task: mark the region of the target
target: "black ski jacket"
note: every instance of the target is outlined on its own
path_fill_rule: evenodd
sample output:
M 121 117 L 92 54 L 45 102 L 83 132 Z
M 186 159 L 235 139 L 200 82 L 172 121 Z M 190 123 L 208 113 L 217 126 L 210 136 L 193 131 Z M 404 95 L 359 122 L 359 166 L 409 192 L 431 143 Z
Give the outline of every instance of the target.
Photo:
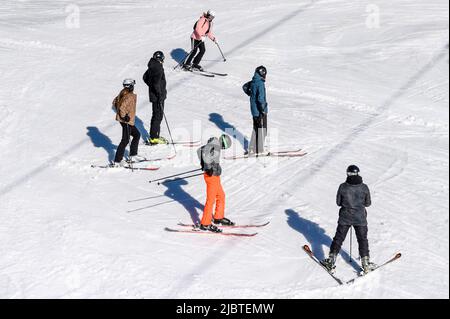
M 165 74 L 163 66 L 160 62 L 153 58 L 152 57 L 148 64 L 148 70 L 144 79 L 144 80 L 149 87 L 149 96 L 150 102 L 154 103 L 163 102 L 167 98 L 166 81 Z
M 350 176 L 345 183 L 341 184 L 338 190 L 336 200 L 337 205 L 341 207 L 339 213 L 339 218 L 338 225 L 367 226 L 367 214 L 366 207 L 371 206 L 371 198 L 369 189 L 367 185 L 363 183 L 361 176 Z

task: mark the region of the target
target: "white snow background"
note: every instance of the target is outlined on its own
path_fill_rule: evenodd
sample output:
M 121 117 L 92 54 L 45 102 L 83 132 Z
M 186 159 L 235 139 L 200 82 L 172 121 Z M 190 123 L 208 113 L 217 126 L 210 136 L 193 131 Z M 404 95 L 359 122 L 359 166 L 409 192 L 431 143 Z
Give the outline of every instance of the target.
M 308 1 L 286 0 L 217 1 L 171 0 L 77 0 L 2 0 L 0 7 L 0 147 L 0 298 L 449 298 L 449 143 L 448 2 L 444 0 L 326 0 Z M 155 50 L 165 51 L 168 92 L 166 115 L 178 139 L 191 138 L 180 133 L 197 131 L 203 142 L 226 127 L 234 127 L 239 134 L 250 136 L 251 118 L 248 99 L 240 89 L 261 63 L 268 67 L 267 90 L 270 111 L 271 147 L 275 149 L 303 148 L 309 154 L 302 158 L 223 161 L 223 183 L 227 196 L 227 216 L 239 223 L 272 221 L 253 238 L 239 238 L 168 233 L 163 229 L 201 217 L 206 188 L 201 177 L 163 186 L 148 184 L 149 180 L 197 168 L 195 149 L 179 146 L 177 159 L 156 163 L 162 167 L 157 172 L 93 169 L 90 164 L 105 164 L 112 159 L 121 136 L 120 126 L 114 119 L 111 103 L 125 77 L 137 78 L 139 129 L 148 129 L 151 113 L 146 86 L 141 79 L 149 59 Z M 372 193 L 373 205 L 368 209 L 371 256 L 374 262 L 383 262 L 397 252 L 404 254 L 400 260 L 350 285 L 339 286 L 300 249 L 308 243 L 318 256 L 325 256 L 335 230 L 338 214 L 334 196 L 349 164 L 357 164 Z M 207 69 L 229 73 L 228 77 L 210 79 L 173 70 L 181 53 L 189 48 L 189 38 L 195 20 L 208 8 L 216 10 L 215 32 L 228 61 L 224 63 L 216 46 L 209 40 L 203 64 Z M 347 239 L 336 273 L 346 280 L 355 276 L 355 269 L 344 258 L 350 247 Z M 140 147 L 142 155 L 158 157 L 170 152 L 166 147 Z M 233 151 L 242 153 L 241 142 L 235 140 Z M 163 136 L 169 136 L 163 122 Z

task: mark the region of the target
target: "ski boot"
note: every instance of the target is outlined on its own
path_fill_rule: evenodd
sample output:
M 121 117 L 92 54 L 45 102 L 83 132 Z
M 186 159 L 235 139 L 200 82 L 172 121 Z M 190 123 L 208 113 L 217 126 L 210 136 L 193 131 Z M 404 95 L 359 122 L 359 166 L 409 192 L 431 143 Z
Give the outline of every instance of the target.
M 207 226 L 200 224 L 198 228 L 202 231 L 209 231 L 217 233 L 221 233 L 223 231 L 220 229 L 216 226 L 211 224 L 212 225 L 207 225 Z
M 222 218 L 224 219 L 213 219 L 213 223 L 217 225 L 229 226 L 233 226 L 236 224 L 230 220 L 226 218 Z
M 119 162 L 114 162 L 110 164 L 110 167 L 113 168 L 121 168 L 128 167 L 129 165 L 129 163 L 125 160 L 123 160 Z
M 196 70 L 202 72 L 205 70 L 198 64 L 193 64 L 192 66 L 192 70 Z
M 336 254 L 332 253 L 330 253 L 329 256 L 329 258 L 327 258 L 319 262 L 331 273 L 334 273 L 336 268 L 335 264 L 337 256 Z
M 164 138 L 161 137 L 157 138 L 149 139 L 149 144 L 153 146 L 154 145 L 168 144 L 168 141 Z
M 192 69 L 192 65 L 190 64 L 183 64 L 181 68 L 183 71 L 191 71 Z
M 138 163 L 146 160 L 146 158 L 139 155 L 133 155 L 132 157 L 131 155 L 128 162 L 131 163 Z
M 364 256 L 366 257 L 362 257 L 361 261 L 363 270 L 363 273 L 366 274 L 372 271 L 376 268 L 376 264 L 370 262 L 370 257 L 368 256 Z

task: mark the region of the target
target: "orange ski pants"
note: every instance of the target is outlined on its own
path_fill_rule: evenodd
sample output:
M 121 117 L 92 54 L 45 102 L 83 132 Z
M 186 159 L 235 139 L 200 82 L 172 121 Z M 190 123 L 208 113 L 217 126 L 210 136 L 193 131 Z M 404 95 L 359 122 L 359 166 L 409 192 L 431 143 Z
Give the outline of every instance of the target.
M 202 217 L 201 224 L 207 226 L 212 223 L 212 215 L 215 204 L 215 208 L 214 219 L 220 219 L 224 218 L 225 204 L 225 194 L 221 184 L 220 176 L 208 176 L 205 172 L 204 177 L 207 188 L 207 194 L 206 203 L 204 208 L 204 212 Z

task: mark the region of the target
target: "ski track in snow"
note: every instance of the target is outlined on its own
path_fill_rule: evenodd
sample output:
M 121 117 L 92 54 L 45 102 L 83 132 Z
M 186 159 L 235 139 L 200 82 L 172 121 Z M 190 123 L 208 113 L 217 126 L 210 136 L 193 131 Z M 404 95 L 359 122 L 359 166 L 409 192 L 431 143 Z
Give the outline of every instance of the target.
M 207 4 L 219 13 L 214 28 L 228 62 L 222 63 L 216 46 L 208 41 L 203 67 L 230 75 L 211 79 L 171 70 L 176 63 L 171 54 L 174 49 L 188 49 L 192 24 L 205 8 L 195 1 L 105 1 L 79 1 L 80 29 L 65 28 L 66 8 L 72 1 L 6 1 L 0 9 L 0 77 L 5 89 L 0 94 L 0 142 L 7 165 L 1 167 L 0 191 L 2 222 L 0 226 L 0 297 L 11 298 L 372 298 L 448 298 L 449 281 L 448 272 L 448 3 L 442 0 L 424 1 L 379 2 L 381 17 L 379 30 L 366 28 L 366 4 L 359 1 L 315 1 L 261 0 L 247 16 L 249 2 L 230 1 L 225 5 L 217 0 Z M 150 55 L 157 50 L 165 51 L 169 95 L 165 111 L 173 130 L 181 129 L 193 134 L 193 120 L 202 123 L 202 141 L 232 125 L 241 137 L 249 138 L 251 121 L 248 102 L 240 87 L 252 77 L 255 66 L 265 64 L 268 68 L 269 127 L 277 149 L 303 148 L 309 155 L 299 158 L 263 158 L 223 162 L 228 217 L 242 223 L 272 221 L 252 238 L 231 238 L 167 233 L 164 228 L 201 218 L 206 191 L 202 178 L 158 186 L 147 181 L 198 167 L 195 149 L 177 146 L 177 158 L 153 163 L 162 167 L 156 172 L 132 172 L 128 170 L 91 169 L 90 164 L 106 164 L 114 155 L 121 133 L 110 105 L 124 77 L 137 78 L 139 130 L 149 130 L 150 112 L 146 86 L 140 82 Z M 372 192 L 373 206 L 368 209 L 371 254 L 374 262 L 382 262 L 400 250 L 404 256 L 397 262 L 351 285 L 340 287 L 300 249 L 308 243 L 317 255 L 327 255 L 339 214 L 334 202 L 338 186 L 343 180 L 346 166 L 357 163 Z M 348 238 L 338 261 L 338 275 L 346 280 L 355 276 L 355 267 L 349 263 Z M 166 157 L 173 148 L 140 146 L 141 153 L 150 158 Z M 237 139 L 226 155 L 243 152 L 243 146 Z M 205 287 L 205 282 L 216 282 L 219 277 L 234 279 L 214 287 Z M 236 24 L 245 14 L 247 23 Z M 179 136 L 183 141 L 196 136 Z

